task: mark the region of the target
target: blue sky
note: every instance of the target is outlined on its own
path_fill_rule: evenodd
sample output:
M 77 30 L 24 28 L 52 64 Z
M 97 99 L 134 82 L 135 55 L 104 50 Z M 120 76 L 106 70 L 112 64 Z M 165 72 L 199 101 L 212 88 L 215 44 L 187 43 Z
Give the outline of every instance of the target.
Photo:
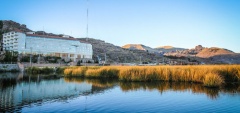
M 240 0 L 89 0 L 89 37 L 104 40 L 118 46 L 122 46 L 129 43 L 136 44 L 143 44 L 154 48 L 160 46 L 170 45 L 175 47 L 192 48 L 199 44 L 208 47 L 217 47 L 226 48 L 240 53 L 240 46 L 238 46 L 240 41 Z M 86 37 L 86 27 L 87 17 L 86 19 L 87 0 L 0 0 L 0 20 L 12 20 L 27 25 L 27 27 L 33 30 L 45 30 L 46 32 L 50 32 L 58 34 L 67 34 L 76 37 Z

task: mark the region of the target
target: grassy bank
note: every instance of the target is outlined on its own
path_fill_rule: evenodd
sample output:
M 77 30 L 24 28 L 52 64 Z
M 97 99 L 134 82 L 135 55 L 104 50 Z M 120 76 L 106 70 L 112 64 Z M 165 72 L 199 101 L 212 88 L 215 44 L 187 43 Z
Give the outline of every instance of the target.
M 55 67 L 57 68 L 53 67 L 29 67 L 25 69 L 25 72 L 29 74 L 54 74 L 52 73 L 60 74 L 64 73 L 65 67 Z
M 223 83 L 230 82 L 240 82 L 240 65 L 206 65 L 202 66 L 116 66 L 100 67 L 94 66 L 96 67 L 70 67 L 65 69 L 64 71 L 64 75 L 67 76 L 80 76 L 90 78 L 118 78 L 119 80 L 126 81 L 173 81 L 192 82 L 203 83 L 204 86 L 211 87 L 216 87 L 222 85 Z

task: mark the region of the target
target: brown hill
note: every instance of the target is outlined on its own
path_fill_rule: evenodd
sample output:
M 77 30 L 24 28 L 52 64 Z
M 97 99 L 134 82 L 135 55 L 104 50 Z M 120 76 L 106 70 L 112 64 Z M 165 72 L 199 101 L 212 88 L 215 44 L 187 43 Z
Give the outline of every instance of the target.
M 134 50 L 146 50 L 143 46 L 142 44 L 127 44 L 123 46 L 122 47 L 122 48 Z
M 140 44 L 127 44 L 121 47 L 126 49 L 133 50 L 139 50 L 146 51 L 151 53 L 155 53 L 158 51 L 150 47 Z
M 221 48 L 213 47 L 209 48 L 205 48 L 199 52 L 196 56 L 202 58 L 208 58 L 219 55 L 228 55 L 235 54 L 235 53 L 229 50 Z

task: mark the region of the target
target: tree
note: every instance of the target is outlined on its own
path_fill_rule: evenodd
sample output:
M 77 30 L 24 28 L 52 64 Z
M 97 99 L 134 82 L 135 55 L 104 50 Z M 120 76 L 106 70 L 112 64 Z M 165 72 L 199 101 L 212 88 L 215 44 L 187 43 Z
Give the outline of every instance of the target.
M 4 22 L 0 21 L 0 38 L 2 41 L 3 36 L 2 38 L 3 31 L 2 33 L 3 23 Z
M 77 66 L 81 66 L 81 61 L 80 59 L 77 63 Z
M 2 29 L 3 25 L 3 23 L 0 19 L 0 29 Z
M 10 51 L 6 51 L 5 56 L 2 62 L 17 62 L 18 58 L 18 52 Z

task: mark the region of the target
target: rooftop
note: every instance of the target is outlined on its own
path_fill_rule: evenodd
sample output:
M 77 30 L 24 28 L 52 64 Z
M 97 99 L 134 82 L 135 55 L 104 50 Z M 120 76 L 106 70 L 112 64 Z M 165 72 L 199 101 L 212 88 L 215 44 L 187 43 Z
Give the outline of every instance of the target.
M 68 38 L 56 36 L 40 35 L 36 34 L 26 34 L 26 36 L 30 36 L 37 37 L 46 38 L 59 39 L 68 40 L 79 41 L 77 39 L 73 38 Z

